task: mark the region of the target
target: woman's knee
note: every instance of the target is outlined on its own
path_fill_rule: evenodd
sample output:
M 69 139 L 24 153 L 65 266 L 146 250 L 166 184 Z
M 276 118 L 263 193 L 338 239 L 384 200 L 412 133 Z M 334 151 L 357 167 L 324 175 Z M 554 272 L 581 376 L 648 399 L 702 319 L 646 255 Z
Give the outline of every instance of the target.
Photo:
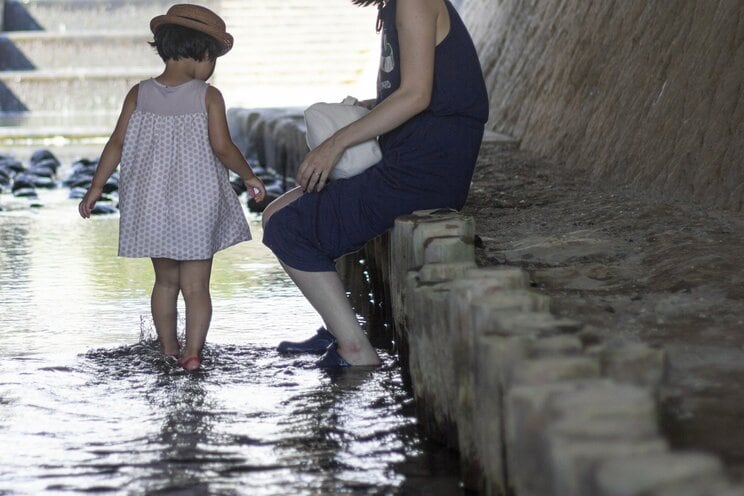
M 262 214 L 262 226 L 265 230 L 269 220 L 274 214 L 300 197 L 303 193 L 300 187 L 297 187 L 287 192 L 269 204 L 264 210 Z

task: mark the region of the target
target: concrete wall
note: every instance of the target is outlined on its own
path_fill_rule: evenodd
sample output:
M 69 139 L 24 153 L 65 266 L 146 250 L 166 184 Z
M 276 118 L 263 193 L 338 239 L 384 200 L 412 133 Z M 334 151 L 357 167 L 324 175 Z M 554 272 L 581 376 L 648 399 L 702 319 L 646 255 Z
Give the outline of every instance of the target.
M 589 2 L 582 0 L 470 0 L 459 7 L 481 55 L 491 99 L 491 129 L 513 135 L 526 148 L 565 162 L 570 167 L 588 169 L 596 179 L 612 178 L 652 192 L 732 210 L 744 210 L 744 8 L 742 0 L 604 0 Z

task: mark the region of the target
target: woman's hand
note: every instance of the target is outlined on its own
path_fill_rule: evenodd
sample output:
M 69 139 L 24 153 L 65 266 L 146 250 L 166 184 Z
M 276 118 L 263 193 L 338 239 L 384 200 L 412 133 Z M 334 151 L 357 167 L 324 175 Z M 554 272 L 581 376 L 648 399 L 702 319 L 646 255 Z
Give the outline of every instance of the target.
M 298 170 L 297 182 L 302 188 L 304 192 L 321 191 L 325 185 L 332 170 L 340 159 L 344 151 L 344 147 L 338 144 L 337 136 L 333 135 L 306 155 Z
M 79 204 L 78 210 L 82 218 L 89 218 L 97 200 L 101 197 L 102 193 L 102 188 L 91 186 L 88 190 Z

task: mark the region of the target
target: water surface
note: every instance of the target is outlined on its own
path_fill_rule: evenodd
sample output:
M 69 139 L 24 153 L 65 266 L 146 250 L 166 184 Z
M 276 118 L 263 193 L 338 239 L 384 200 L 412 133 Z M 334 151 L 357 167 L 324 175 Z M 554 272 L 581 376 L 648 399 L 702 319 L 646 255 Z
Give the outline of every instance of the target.
M 66 199 L 67 190 L 43 191 L 35 209 L 7 194 L 0 196 L 0 395 L 0 494 L 244 494 L 259 495 L 300 494 L 461 494 L 454 455 L 422 439 L 416 425 L 411 397 L 404 387 L 396 358 L 383 352 L 384 365 L 378 369 L 330 374 L 314 367 L 315 357 L 283 357 L 273 351 L 277 341 L 309 336 L 321 322 L 261 242 L 260 221 L 254 214 L 248 214 L 255 240 L 216 254 L 212 279 L 214 313 L 201 373 L 189 374 L 165 362 L 158 350 L 149 312 L 149 297 L 153 276 L 149 260 L 116 258 L 118 218 L 110 215 L 84 221 L 77 216 L 76 201 Z

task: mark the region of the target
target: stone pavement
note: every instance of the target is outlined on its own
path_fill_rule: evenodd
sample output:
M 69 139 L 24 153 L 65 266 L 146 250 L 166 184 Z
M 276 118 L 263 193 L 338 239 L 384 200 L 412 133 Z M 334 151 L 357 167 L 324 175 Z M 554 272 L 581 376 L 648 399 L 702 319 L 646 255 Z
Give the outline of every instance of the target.
M 740 482 L 744 473 L 744 263 L 744 215 L 720 211 L 709 211 L 693 204 L 664 201 L 651 192 L 636 192 L 619 185 L 610 184 L 513 147 L 484 142 L 469 199 L 462 213 L 475 217 L 476 261 L 479 266 L 514 266 L 527 270 L 532 288 L 551 297 L 551 313 L 583 322 L 585 333 L 608 345 L 640 342 L 665 349 L 668 357 L 668 374 L 659 392 L 662 410 L 662 429 L 672 448 L 709 452 L 721 458 L 730 477 Z

